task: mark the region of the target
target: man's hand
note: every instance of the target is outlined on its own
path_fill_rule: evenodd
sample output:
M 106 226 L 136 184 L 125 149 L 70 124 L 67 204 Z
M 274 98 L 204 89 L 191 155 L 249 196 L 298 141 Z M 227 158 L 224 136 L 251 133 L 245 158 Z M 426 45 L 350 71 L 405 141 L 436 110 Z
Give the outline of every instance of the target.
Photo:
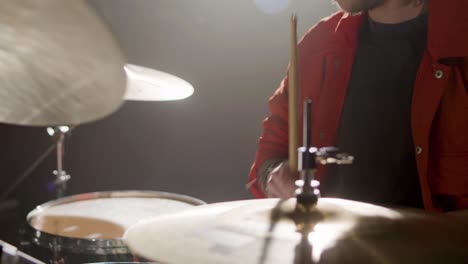
M 295 181 L 299 179 L 298 173 L 291 173 L 288 162 L 286 161 L 281 163 L 276 167 L 272 170 L 268 177 L 265 193 L 270 198 L 280 198 L 285 199 L 293 197 L 296 189 Z

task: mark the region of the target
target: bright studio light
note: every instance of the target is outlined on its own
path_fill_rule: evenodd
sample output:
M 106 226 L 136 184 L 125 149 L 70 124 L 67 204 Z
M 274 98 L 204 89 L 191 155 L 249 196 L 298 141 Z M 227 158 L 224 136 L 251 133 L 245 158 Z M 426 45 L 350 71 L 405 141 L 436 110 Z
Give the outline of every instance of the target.
M 255 0 L 255 3 L 258 9 L 264 13 L 272 15 L 275 14 L 279 13 L 287 9 L 289 5 L 289 0 Z
M 127 75 L 127 91 L 125 97 L 126 100 L 146 101 L 163 101 L 178 100 L 186 98 L 192 95 L 194 91 L 193 86 L 189 83 L 182 79 L 167 73 L 131 64 L 127 64 L 124 68 Z

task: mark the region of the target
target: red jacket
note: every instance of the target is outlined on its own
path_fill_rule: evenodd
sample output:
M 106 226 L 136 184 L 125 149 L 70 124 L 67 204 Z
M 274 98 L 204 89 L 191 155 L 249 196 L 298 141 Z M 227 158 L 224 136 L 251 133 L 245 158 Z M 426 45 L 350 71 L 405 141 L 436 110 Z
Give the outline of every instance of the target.
M 424 53 L 415 83 L 412 102 L 412 129 L 418 171 L 425 208 L 429 210 L 448 210 L 468 208 L 468 83 L 463 71 L 467 72 L 468 44 L 468 0 L 431 0 L 429 10 L 428 33 L 427 47 Z M 341 112 L 349 82 L 354 57 L 357 46 L 358 30 L 366 14 L 354 16 L 340 12 L 323 20 L 316 25 L 304 36 L 299 45 L 299 82 L 301 90 L 301 102 L 308 97 L 313 101 L 313 114 L 312 143 L 318 147 L 335 145 Z M 249 177 L 250 182 L 255 181 L 257 177 L 257 171 L 264 160 L 272 158 L 288 158 L 288 121 L 287 76 L 269 101 L 271 115 L 263 121 L 263 132 L 261 136 L 255 162 L 251 169 Z M 266 197 L 258 184 L 251 184 L 251 190 L 256 198 Z M 321 166 L 317 172 L 317 179 L 322 179 L 325 170 Z M 385 155 L 384 148 L 381 155 Z

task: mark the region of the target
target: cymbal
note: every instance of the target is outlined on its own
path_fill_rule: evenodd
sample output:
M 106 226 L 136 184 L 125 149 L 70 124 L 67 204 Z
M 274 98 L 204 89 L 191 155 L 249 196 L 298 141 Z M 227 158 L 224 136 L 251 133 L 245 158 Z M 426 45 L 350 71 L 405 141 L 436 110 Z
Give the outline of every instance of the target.
M 173 75 L 161 71 L 130 64 L 128 64 L 124 67 L 127 74 L 127 91 L 125 95 L 125 100 L 148 101 L 166 101 L 183 99 L 192 95 L 194 91 L 193 86 L 189 83 L 182 79 Z
M 451 218 L 441 214 L 428 214 L 421 210 L 398 210 L 347 200 L 321 198 L 312 213 L 307 216 L 311 232 L 297 232 L 305 225 L 298 224 L 287 217 L 279 218 L 273 229 L 271 222 L 271 213 L 279 210 L 284 215 L 291 215 L 295 207 L 295 199 L 287 200 L 276 209 L 279 200 L 273 199 L 239 201 L 207 205 L 158 218 L 145 220 L 131 227 L 124 236 L 124 240 L 134 253 L 150 260 L 166 263 L 205 263 L 209 264 L 254 263 L 389 263 L 462 263 L 468 259 L 468 232 L 464 226 Z M 309 259 L 303 260 L 304 255 Z
M 460 220 L 462 220 L 468 223 L 468 210 L 460 210 L 456 211 L 452 211 L 448 213 L 446 213 L 450 216 L 456 217 Z
M 65 1 L 61 0 L 16 0 L 14 1 L 0 1 L 0 122 L 21 125 L 41 126 L 74 125 L 99 119 L 112 113 L 121 105 L 126 88 L 126 78 L 123 68 L 126 60 L 108 28 L 84 0 Z

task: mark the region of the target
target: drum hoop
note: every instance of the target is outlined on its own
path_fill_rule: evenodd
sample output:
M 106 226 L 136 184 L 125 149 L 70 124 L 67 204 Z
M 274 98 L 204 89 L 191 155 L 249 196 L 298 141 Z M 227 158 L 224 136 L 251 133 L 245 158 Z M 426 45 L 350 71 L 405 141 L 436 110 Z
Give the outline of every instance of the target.
M 207 204 L 205 202 L 193 197 L 174 193 L 155 191 L 127 190 L 123 191 L 110 191 L 86 193 L 74 195 L 47 202 L 38 206 L 29 213 L 26 218 L 28 224 L 27 227 L 31 235 L 31 239 L 34 244 L 43 247 L 53 249 L 55 245 L 60 245 L 60 249 L 66 250 L 68 252 L 77 253 L 107 254 L 129 254 L 131 253 L 127 247 L 121 239 L 93 239 L 66 237 L 53 234 L 38 230 L 31 226 L 30 222 L 33 216 L 50 208 L 59 205 L 76 202 L 90 200 L 108 198 L 158 198 L 184 202 L 195 206 Z

